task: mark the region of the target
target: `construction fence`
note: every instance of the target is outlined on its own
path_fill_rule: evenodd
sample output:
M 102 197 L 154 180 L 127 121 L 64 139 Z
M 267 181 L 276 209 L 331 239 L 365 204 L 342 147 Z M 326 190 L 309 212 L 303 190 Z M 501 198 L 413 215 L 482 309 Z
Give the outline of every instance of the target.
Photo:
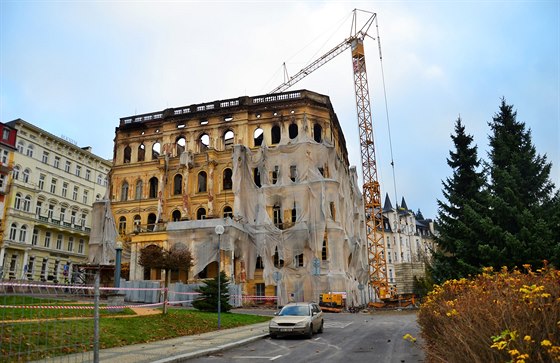
M 179 307 L 189 307 L 197 296 L 196 288 L 201 284 L 171 284 L 167 290 L 159 281 L 122 281 L 120 288 L 99 286 L 99 276 L 92 272 L 87 272 L 90 276 L 84 280 L 94 282 L 90 284 L 53 284 L 46 282 L 36 282 L 12 280 L 0 281 L 0 362 L 27 362 L 31 361 L 50 362 L 99 362 L 99 322 L 101 318 L 136 315 L 138 309 L 161 308 L 165 305 Z M 260 296 L 242 296 L 239 285 L 229 284 L 230 304 L 236 307 L 275 303 L 275 298 Z

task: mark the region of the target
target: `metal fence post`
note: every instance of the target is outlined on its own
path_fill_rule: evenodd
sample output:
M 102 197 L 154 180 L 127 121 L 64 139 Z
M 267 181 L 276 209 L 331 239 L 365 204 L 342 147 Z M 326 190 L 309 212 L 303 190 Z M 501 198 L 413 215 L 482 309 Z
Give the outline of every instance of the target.
M 94 363 L 99 363 L 99 314 L 100 282 L 100 273 L 99 268 L 95 273 L 94 296 L 94 343 L 93 341 L 94 349 Z

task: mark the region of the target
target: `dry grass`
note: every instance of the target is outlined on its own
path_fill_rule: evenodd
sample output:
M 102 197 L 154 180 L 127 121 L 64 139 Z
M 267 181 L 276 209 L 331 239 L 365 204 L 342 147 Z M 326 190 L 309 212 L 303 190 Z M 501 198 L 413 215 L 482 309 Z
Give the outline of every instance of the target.
M 419 317 L 422 335 L 426 342 L 426 359 L 427 363 L 438 362 L 479 362 L 483 363 L 502 362 L 522 363 L 527 362 L 560 362 L 560 271 L 551 268 L 547 268 L 533 272 L 527 264 L 524 272 L 503 270 L 495 273 L 491 269 L 487 269 L 480 275 L 472 279 L 451 280 L 435 287 L 421 307 Z

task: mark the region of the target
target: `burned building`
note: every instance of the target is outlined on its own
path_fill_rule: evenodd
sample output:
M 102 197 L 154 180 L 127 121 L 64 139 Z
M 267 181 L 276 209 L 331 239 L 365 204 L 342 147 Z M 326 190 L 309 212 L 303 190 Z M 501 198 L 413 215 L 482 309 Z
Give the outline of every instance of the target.
M 163 280 L 163 271 L 145 269 L 137 263 L 140 251 L 152 244 L 166 248 L 182 246 L 190 249 L 194 257 L 194 266 L 189 270 L 171 271 L 170 281 L 190 282 L 212 277 L 222 269 L 246 297 L 277 298 L 281 305 L 289 301 L 318 300 L 320 292 L 346 292 L 348 304 L 364 304 L 367 298 L 361 288 L 368 283 L 368 253 L 365 233 L 363 200 L 358 186 L 356 169 L 349 165 L 345 139 L 329 97 L 308 91 L 302 90 L 253 97 L 243 97 L 166 109 L 162 111 L 121 118 L 115 132 L 113 165 L 110 177 L 110 196 L 113 213 L 129 259 L 131 280 Z M 221 224 L 226 231 L 218 236 L 214 228 Z

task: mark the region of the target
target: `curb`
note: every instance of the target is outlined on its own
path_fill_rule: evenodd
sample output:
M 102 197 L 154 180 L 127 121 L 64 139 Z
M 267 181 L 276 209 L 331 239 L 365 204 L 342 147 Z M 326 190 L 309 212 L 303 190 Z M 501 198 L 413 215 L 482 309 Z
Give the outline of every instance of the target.
M 225 344 L 219 346 L 198 351 L 179 355 L 155 361 L 151 363 L 174 363 L 183 362 L 190 359 L 207 355 L 213 353 L 215 353 L 226 350 L 243 345 L 247 343 L 262 339 L 270 335 L 267 333 L 260 335 Z

